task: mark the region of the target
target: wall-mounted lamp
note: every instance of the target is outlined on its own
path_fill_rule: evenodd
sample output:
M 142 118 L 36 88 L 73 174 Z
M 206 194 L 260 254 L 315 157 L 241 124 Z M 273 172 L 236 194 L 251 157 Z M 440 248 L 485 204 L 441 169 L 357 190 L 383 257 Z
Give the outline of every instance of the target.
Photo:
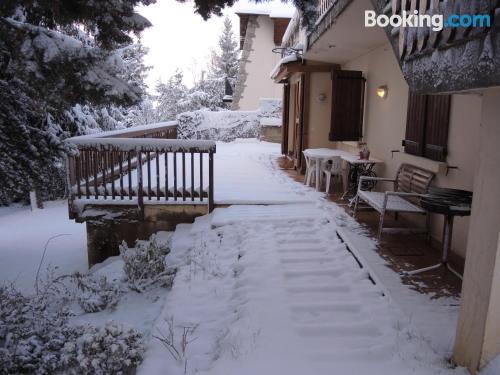
M 324 102 L 325 101 L 327 97 L 326 94 L 322 93 L 320 94 L 319 94 L 318 98 L 320 102 Z
M 377 96 L 383 99 L 387 98 L 388 92 L 388 87 L 385 85 L 381 86 L 379 86 L 376 90 L 376 92 Z

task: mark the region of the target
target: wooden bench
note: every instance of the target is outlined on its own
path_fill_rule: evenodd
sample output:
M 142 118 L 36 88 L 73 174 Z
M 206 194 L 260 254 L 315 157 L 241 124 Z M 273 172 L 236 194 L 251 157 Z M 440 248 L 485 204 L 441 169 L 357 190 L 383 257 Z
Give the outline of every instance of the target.
M 434 177 L 434 173 L 410 164 L 402 164 L 399 169 L 395 179 L 361 176 L 355 201 L 354 215 L 356 215 L 360 198 L 380 214 L 378 237 L 380 238 L 384 229 L 383 227 L 385 214 L 388 212 L 395 212 L 397 218 L 398 213 L 428 214 L 420 205 L 420 199 L 426 194 L 431 183 Z M 394 183 L 394 191 L 376 192 L 362 190 L 363 181 L 385 181 Z M 429 217 L 427 214 L 427 225 L 425 230 L 429 231 Z M 414 232 L 415 229 L 408 229 Z

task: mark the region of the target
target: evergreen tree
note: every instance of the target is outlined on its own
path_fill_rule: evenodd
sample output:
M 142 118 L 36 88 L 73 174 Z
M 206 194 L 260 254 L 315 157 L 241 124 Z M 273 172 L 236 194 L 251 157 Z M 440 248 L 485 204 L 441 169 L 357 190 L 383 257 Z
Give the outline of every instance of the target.
M 223 31 L 219 39 L 218 45 L 220 50 L 212 59 L 212 75 L 219 77 L 226 77 L 231 78 L 236 77 L 238 72 L 239 56 L 239 48 L 238 43 L 234 35 L 232 27 L 232 21 L 227 17 L 225 17 Z
M 188 89 L 183 82 L 183 73 L 178 69 L 175 74 L 169 78 L 165 84 L 160 81 L 159 80 L 156 86 L 157 98 L 157 105 L 156 109 L 158 121 L 168 121 L 175 120 L 177 115 L 189 109 L 189 104 L 186 102 Z
M 62 170 L 64 153 L 72 151 L 62 140 L 78 131 L 78 121 L 72 121 L 71 111 L 75 105 L 110 106 L 129 106 L 141 101 L 141 86 L 126 81 L 122 75 L 122 59 L 116 50 L 132 42 L 131 33 L 137 34 L 150 25 L 148 21 L 134 11 L 135 5 L 150 4 L 153 0 L 122 0 L 119 7 L 114 1 L 71 0 L 40 1 L 36 0 L 7 0 L 0 3 L 0 101 L 0 204 L 26 198 L 29 191 L 35 189 L 50 193 L 46 186 L 56 185 L 63 190 L 65 185 Z M 107 121 L 107 126 L 114 126 L 110 120 L 114 115 L 106 108 L 101 114 Z
M 234 81 L 238 72 L 238 63 L 239 53 L 238 44 L 233 32 L 231 20 L 227 16 L 224 22 L 224 26 L 218 42 L 219 47 L 217 51 L 211 51 L 211 55 L 208 67 L 208 74 L 203 73 L 200 80 L 196 82 L 193 88 L 189 90 L 184 107 L 187 110 L 192 110 L 207 109 L 215 111 L 228 108 L 226 104 L 222 101 L 225 94 L 225 83 L 228 79 L 234 86 Z

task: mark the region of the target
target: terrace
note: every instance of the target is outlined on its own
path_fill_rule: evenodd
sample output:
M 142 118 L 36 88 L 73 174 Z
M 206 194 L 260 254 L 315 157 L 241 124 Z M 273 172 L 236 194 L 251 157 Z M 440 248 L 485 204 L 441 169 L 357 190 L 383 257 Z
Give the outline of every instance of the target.
M 217 143 L 210 141 L 186 140 L 176 140 L 176 122 L 170 122 L 92 136 L 77 137 L 70 140 L 78 147 L 79 153 L 69 158 L 69 178 L 71 195 L 69 200 L 70 216 L 79 222 L 114 221 L 136 221 L 151 222 L 166 221 L 172 227 L 181 222 L 192 222 L 194 218 L 210 212 L 216 207 L 226 207 L 232 205 L 265 205 L 309 203 L 325 198 L 352 215 L 352 211 L 346 200 L 342 199 L 341 186 L 334 186 L 334 193 L 327 195 L 310 191 L 302 185 L 304 177 L 287 167 L 285 158 L 281 158 L 277 145 L 250 139 L 227 143 Z M 439 257 L 439 244 L 427 242 L 423 235 L 389 235 L 377 244 L 377 251 L 393 270 L 400 273 L 435 263 Z M 435 270 L 421 275 L 411 277 L 403 276 L 404 282 L 422 293 L 432 293 L 437 296 L 459 296 L 461 284 L 460 279 L 449 272 Z M 370 236 L 375 238 L 378 218 L 373 212 L 362 211 L 357 218 Z M 284 180 L 281 171 L 285 171 L 296 183 Z M 464 266 L 452 259 L 453 266 L 462 272 Z

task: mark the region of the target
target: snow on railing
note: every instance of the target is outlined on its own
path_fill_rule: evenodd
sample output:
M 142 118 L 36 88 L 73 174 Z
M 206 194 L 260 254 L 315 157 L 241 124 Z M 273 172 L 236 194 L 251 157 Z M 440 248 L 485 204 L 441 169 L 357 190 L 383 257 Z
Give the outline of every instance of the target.
M 102 133 L 94 135 L 75 137 L 67 140 L 78 148 L 78 153 L 68 157 L 68 175 L 70 215 L 74 214 L 74 203 L 77 199 L 85 204 L 137 204 L 142 214 L 146 203 L 166 204 L 179 203 L 207 204 L 209 211 L 213 211 L 213 155 L 216 151 L 215 141 L 176 140 L 176 123 L 163 123 L 129 129 Z M 209 155 L 204 158 L 204 153 Z

